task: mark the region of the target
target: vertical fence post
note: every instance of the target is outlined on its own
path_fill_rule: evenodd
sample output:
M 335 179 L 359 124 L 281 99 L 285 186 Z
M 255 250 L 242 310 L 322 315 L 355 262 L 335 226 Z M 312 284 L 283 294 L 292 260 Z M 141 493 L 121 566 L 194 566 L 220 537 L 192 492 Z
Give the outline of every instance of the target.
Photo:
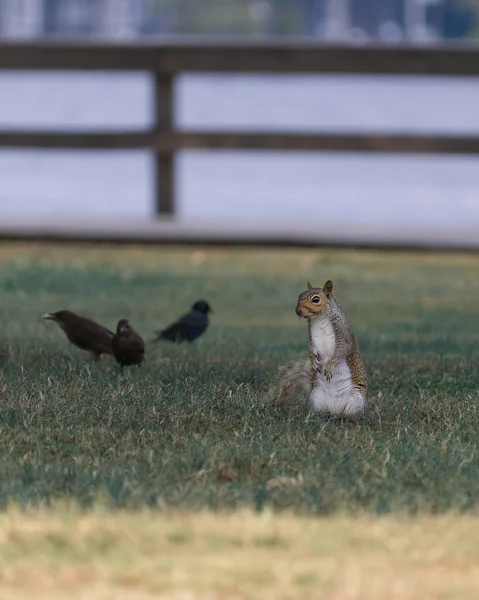
M 159 216 L 172 216 L 175 211 L 174 153 L 174 149 L 169 148 L 160 151 L 156 149 L 155 162 L 155 182 L 156 204 L 156 214 Z M 155 73 L 155 107 L 156 125 L 155 130 L 158 137 L 163 136 L 167 139 L 173 139 L 174 127 L 174 76 L 170 74 Z

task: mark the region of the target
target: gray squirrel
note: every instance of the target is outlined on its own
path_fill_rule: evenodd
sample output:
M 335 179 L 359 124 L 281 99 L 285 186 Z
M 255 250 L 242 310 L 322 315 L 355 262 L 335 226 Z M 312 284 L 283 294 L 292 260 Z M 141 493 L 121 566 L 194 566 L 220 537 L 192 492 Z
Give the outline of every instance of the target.
M 309 394 L 309 402 L 310 410 L 355 420 L 367 416 L 367 396 L 368 380 L 366 368 L 359 349 L 358 343 L 347 317 L 333 293 L 333 284 L 329 279 L 322 288 L 314 287 L 308 282 L 308 289 L 300 294 L 296 306 L 296 314 L 308 320 L 309 338 L 309 361 L 296 362 L 283 367 L 279 387 L 275 400 L 278 405 L 290 404 L 298 391 L 302 390 Z

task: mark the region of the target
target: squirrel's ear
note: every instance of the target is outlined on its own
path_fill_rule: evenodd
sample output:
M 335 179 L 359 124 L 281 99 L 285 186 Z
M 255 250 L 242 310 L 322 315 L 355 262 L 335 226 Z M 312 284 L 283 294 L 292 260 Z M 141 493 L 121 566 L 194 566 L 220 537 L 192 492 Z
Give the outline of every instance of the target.
M 324 292 L 328 298 L 331 294 L 333 289 L 333 285 L 331 280 L 329 280 L 324 284 L 323 289 Z
M 314 289 L 313 288 L 313 287 L 309 281 L 307 282 L 308 290 Z

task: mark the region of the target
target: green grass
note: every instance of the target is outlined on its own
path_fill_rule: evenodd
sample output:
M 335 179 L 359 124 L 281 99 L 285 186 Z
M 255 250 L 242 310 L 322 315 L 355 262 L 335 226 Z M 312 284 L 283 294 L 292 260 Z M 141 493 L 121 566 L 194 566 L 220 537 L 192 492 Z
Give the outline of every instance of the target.
M 471 255 L 354 252 L 335 250 L 214 249 L 4 244 L 0 246 L 0 507 L 12 502 L 30 507 L 69 499 L 87 507 L 99 500 L 111 507 L 174 507 L 180 509 L 285 509 L 313 515 L 362 511 L 377 514 L 476 510 L 479 487 L 479 455 L 476 436 L 479 429 L 479 256 Z M 273 409 L 267 398 L 280 364 L 307 354 L 306 323 L 293 313 L 297 298 L 309 279 L 319 285 L 331 277 L 336 293 L 355 330 L 370 373 L 371 418 L 359 426 L 324 420 L 307 414 L 304 402 L 283 410 Z M 41 320 L 42 313 L 66 308 L 92 317 L 111 328 L 123 316 L 148 340 L 157 326 L 166 325 L 202 296 L 213 304 L 212 326 L 195 346 L 147 345 L 146 365 L 122 374 L 108 356 L 98 366 L 88 362 L 86 354 L 69 345 L 59 327 Z

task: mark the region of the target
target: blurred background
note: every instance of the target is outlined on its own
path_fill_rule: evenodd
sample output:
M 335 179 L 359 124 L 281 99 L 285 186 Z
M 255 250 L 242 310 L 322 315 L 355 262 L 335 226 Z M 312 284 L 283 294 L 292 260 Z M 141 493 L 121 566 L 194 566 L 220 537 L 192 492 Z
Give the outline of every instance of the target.
M 154 35 L 213 34 L 240 36 L 311 36 L 319 40 L 406 42 L 410 41 L 435 42 L 450 39 L 463 39 L 472 41 L 478 36 L 477 19 L 479 4 L 476 0 L 196 0 L 0 0 L 0 24 L 2 35 L 10 38 L 67 37 L 81 38 L 99 36 L 128 39 Z
M 214 151 L 194 149 L 176 153 L 177 199 L 175 218 L 180 222 L 234 223 L 239 220 L 285 228 L 290 222 L 354 229 L 358 224 L 400 230 L 436 231 L 439 242 L 446 229 L 460 240 L 464 229 L 479 231 L 479 158 L 473 155 L 433 155 L 308 152 Z M 85 42 L 144 43 L 187 36 L 218 37 L 245 40 L 306 38 L 321 44 L 379 44 L 440 46 L 451 42 L 474 45 L 479 38 L 479 0 L 0 0 L 0 34 L 3 41 L 29 43 L 65 39 Z M 248 75 L 183 73 L 175 81 L 175 119 L 178 129 L 292 132 L 373 132 L 472 135 L 479 134 L 479 79 L 470 77 L 382 76 L 335 74 Z M 55 221 L 61 224 L 84 218 L 108 221 L 128 219 L 140 223 L 154 218 L 154 160 L 148 150 L 53 150 L 1 148 L 0 153 L 0 228 Z M 50 72 L 0 70 L 0 128 L 4 131 L 85 131 L 146 130 L 153 126 L 153 76 L 145 72 Z

